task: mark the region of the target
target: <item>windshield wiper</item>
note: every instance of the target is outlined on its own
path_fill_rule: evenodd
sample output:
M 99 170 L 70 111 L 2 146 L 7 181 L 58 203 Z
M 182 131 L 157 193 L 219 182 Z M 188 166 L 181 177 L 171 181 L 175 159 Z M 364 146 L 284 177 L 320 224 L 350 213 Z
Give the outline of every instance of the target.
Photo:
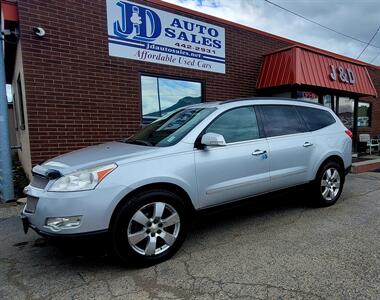
M 153 144 L 148 141 L 136 139 L 125 139 L 121 141 L 121 142 L 133 144 L 140 145 L 149 146 L 153 146 Z

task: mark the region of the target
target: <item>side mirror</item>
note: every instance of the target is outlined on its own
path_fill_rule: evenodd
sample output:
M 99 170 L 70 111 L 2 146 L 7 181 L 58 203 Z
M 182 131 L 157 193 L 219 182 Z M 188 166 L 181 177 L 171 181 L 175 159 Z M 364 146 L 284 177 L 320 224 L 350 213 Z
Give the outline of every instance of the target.
M 226 144 L 224 137 L 221 134 L 213 133 L 210 132 L 203 135 L 201 140 L 201 144 L 207 146 L 225 146 Z

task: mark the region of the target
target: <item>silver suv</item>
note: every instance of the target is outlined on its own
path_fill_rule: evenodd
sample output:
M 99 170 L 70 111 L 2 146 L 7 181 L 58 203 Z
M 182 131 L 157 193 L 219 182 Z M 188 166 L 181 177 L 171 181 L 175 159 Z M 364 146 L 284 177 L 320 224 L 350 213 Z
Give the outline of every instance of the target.
M 302 184 L 308 184 L 311 198 L 322 207 L 335 204 L 342 192 L 345 176 L 351 166 L 352 134 L 329 108 L 319 105 L 300 101 L 258 98 L 256 99 L 206 103 L 185 107 L 155 121 L 127 139 L 89 147 L 53 158 L 33 168 L 33 181 L 24 189 L 28 199 L 22 215 L 25 232 L 30 227 L 43 236 L 69 237 L 93 234 L 106 233 L 113 253 L 123 261 L 151 264 L 165 260 L 175 253 L 183 242 L 194 212 L 203 209 Z

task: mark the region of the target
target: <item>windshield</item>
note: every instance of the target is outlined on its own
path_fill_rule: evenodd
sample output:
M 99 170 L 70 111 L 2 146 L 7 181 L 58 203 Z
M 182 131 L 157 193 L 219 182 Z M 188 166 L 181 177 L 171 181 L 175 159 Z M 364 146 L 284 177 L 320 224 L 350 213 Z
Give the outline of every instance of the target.
M 175 144 L 179 141 L 197 125 L 216 109 L 214 108 L 185 108 L 163 117 L 157 120 L 129 138 L 122 142 L 129 143 L 150 146 L 167 147 Z

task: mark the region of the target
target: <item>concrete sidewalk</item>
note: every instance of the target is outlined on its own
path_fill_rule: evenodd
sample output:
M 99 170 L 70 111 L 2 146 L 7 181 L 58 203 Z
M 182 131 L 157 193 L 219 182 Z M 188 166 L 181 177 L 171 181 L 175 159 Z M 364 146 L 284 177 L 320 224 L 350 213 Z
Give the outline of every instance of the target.
M 154 267 L 139 270 L 117 265 L 102 254 L 100 245 L 93 245 L 85 254 L 49 244 L 32 232 L 24 236 L 18 214 L 22 206 L 2 205 L 0 209 L 0 299 L 24 299 L 37 298 L 60 299 L 116 298 L 123 299 L 320 299 L 379 299 L 380 289 L 380 173 L 365 173 L 348 176 L 343 196 L 335 206 L 321 209 L 312 208 L 306 204 L 309 197 L 303 192 L 288 192 L 265 199 L 255 199 L 244 205 L 226 208 L 222 211 L 205 214 L 199 217 L 180 252 L 170 260 Z M 75 243 L 66 247 L 76 247 Z

